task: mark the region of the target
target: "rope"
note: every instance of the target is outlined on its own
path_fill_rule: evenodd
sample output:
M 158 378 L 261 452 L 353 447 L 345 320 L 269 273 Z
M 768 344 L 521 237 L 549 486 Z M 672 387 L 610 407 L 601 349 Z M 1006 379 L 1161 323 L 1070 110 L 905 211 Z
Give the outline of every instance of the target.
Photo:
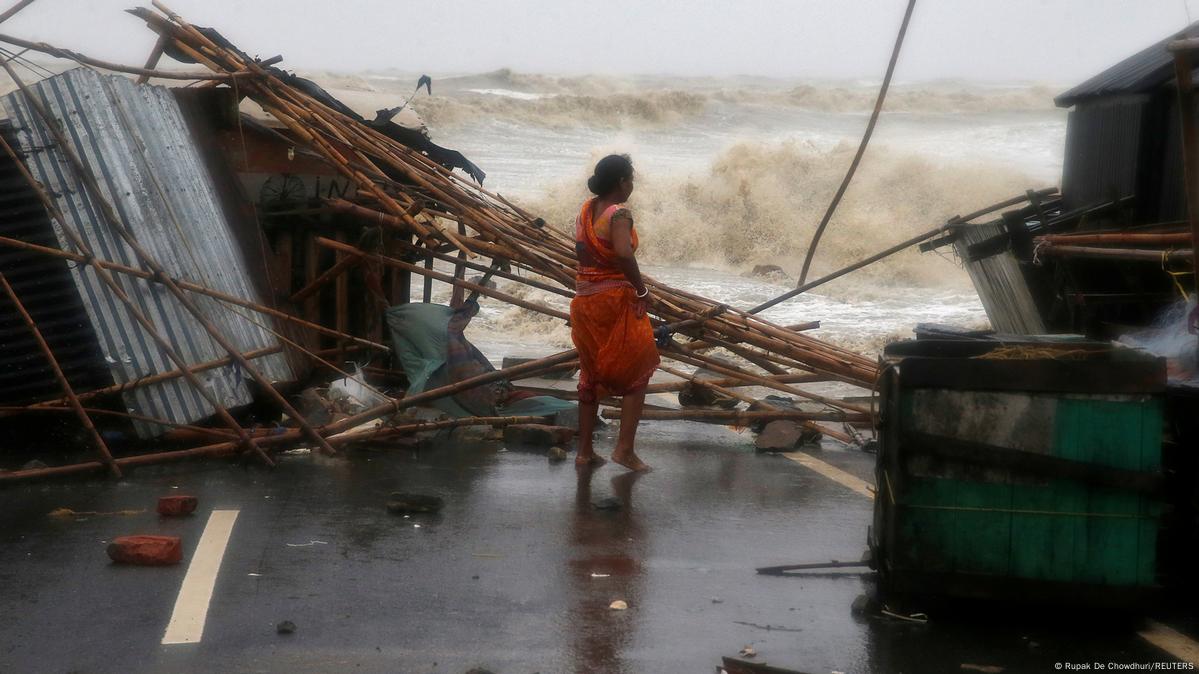
M 1169 255 L 1174 251 L 1170 250 L 1162 251 L 1162 268 L 1165 273 L 1170 276 L 1171 280 L 1184 300 L 1190 302 L 1190 296 L 1183 285 L 1179 282 L 1178 277 L 1182 276 L 1193 275 L 1195 271 L 1173 271 L 1168 268 Z

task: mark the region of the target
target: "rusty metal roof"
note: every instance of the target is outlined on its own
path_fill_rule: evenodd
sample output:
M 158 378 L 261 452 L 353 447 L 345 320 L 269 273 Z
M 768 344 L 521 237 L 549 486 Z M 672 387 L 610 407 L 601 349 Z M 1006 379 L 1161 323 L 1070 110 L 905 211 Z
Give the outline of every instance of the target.
M 105 196 L 140 243 L 172 275 L 243 299 L 260 302 L 246 272 L 247 263 L 221 210 L 213 182 L 204 167 L 174 97 L 163 87 L 139 85 L 124 77 L 110 76 L 79 68 L 30 86 L 62 126 L 73 148 L 98 179 Z M 69 222 L 101 258 L 140 268 L 134 253 L 104 221 L 92 197 L 85 190 L 20 91 L 0 99 L 0 116 L 11 117 L 16 137 L 32 174 L 48 189 Z M 114 382 L 121 383 L 176 369 L 90 268 L 73 268 L 71 273 Z M 161 286 L 116 274 L 126 292 L 188 363 L 197 364 L 220 359 L 227 355 L 180 304 Z M 125 401 L 130 410 L 183 424 L 213 415 L 214 409 L 181 378 L 126 392 Z M 244 352 L 278 344 L 278 338 L 248 319 L 273 327 L 269 319 L 203 296 L 192 296 L 211 322 Z M 227 408 L 248 404 L 252 399 L 247 376 L 233 365 L 196 373 Z M 277 354 L 254 361 L 266 377 L 275 381 L 295 379 L 285 357 Z M 140 426 L 137 431 L 146 436 L 158 435 L 163 429 Z M 72 249 L 55 224 L 60 247 Z
M 1199 22 L 1196 22 L 1116 64 L 1056 97 L 1055 104 L 1060 107 L 1070 107 L 1085 99 L 1117 95 L 1149 92 L 1173 80 L 1173 57 L 1167 48 L 1170 42 L 1183 38 L 1199 36 Z

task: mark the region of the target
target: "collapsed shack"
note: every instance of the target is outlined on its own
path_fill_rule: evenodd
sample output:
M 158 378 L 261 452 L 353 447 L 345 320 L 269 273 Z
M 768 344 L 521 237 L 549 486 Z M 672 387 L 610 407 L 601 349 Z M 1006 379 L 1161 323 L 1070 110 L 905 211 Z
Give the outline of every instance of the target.
M 1167 358 L 1169 389 L 1167 399 L 1168 446 L 1195 447 L 1199 437 L 1193 413 L 1199 382 L 1194 333 L 1195 241 L 1196 203 L 1188 191 L 1187 172 L 1195 185 L 1195 139 L 1186 137 L 1195 124 L 1191 90 L 1195 76 L 1189 53 L 1179 47 L 1199 35 L 1198 22 L 1127 58 L 1055 98 L 1057 106 L 1069 109 L 1061 193 L 1040 195 L 1026 207 L 1007 211 L 989 223 L 956 226 L 944 237 L 923 245 L 926 250 L 951 243 L 969 271 L 995 332 L 1012 335 L 1074 334 L 1097 340 L 1117 340 Z
M 1055 98 L 1058 107 L 1069 108 L 1061 191 L 1030 193 L 1028 203 L 982 223 L 956 223 L 942 236 L 921 244 L 923 251 L 952 245 L 971 277 L 994 330 L 970 334 L 931 327 L 919 329 L 916 343 L 890 345 L 884 356 L 879 475 L 888 497 L 877 499 L 872 541 L 879 567 L 893 584 L 965 596 L 1022 594 L 1033 586 L 1038 597 L 1063 595 L 1088 604 L 1102 598 L 1126 605 L 1163 586 L 1194 588 L 1199 463 L 1194 451 L 1199 445 L 1199 346 L 1195 332 L 1195 248 L 1199 231 L 1199 149 L 1192 93 L 1198 22 L 1132 56 Z M 952 532 L 972 528 L 971 538 Z M 935 397 L 939 405 L 919 404 Z
M 157 2 L 135 12 L 161 39 L 146 69 L 106 64 L 54 47 L 0 35 L 0 41 L 124 73 L 199 82 L 198 86 L 169 89 L 81 68 L 33 85 L 24 84 L 10 59 L 3 65 L 19 88 L 4 100 L 2 178 L 15 189 L 0 221 L 0 248 L 12 290 L 0 302 L 0 326 L 6 344 L 0 390 L 7 426 L 37 433 L 36 416 L 51 413 L 77 421 L 97 459 L 1 473 L 2 481 L 107 469 L 115 475 L 130 466 L 191 457 L 245 454 L 269 465 L 274 450 L 310 445 L 328 454 L 351 442 L 407 435 L 430 428 L 527 422 L 540 417 L 500 415 L 427 422 L 404 416 L 404 411 L 483 385 L 578 368 L 574 350 L 412 391 L 385 332 L 384 310 L 411 301 L 413 273 L 423 278 L 423 302 L 430 302 L 434 280 L 564 321 L 563 311 L 491 286 L 489 276 L 568 298 L 574 294 L 573 237 L 454 172 L 455 167 L 482 178 L 470 162 L 395 131 L 386 110 L 368 122 L 305 81 L 240 52 L 214 30 L 193 27 Z M 664 365 L 677 379 L 662 390 L 699 386 L 751 405 L 751 410 L 650 410 L 646 418 L 674 418 L 740 425 L 783 419 L 846 441 L 874 420 L 869 401 L 812 392 L 797 383 L 838 382 L 869 390 L 878 376 L 874 360 L 748 313 L 648 279 L 655 292 L 651 309 L 663 358 L 717 375 L 721 383 Z M 302 384 L 335 378 L 372 391 L 369 404 L 332 418 L 313 418 L 297 409 L 293 394 Z M 206 73 L 171 73 L 153 69 L 163 53 L 203 66 Z M 764 401 L 735 392 L 736 387 L 762 387 L 799 399 L 803 406 Z M 266 114 L 254 118 L 238 111 L 251 102 Z M 124 435 L 111 432 L 114 420 L 132 430 Z M 478 283 L 467 280 L 467 271 L 487 275 Z M 366 367 L 348 373 L 349 360 Z

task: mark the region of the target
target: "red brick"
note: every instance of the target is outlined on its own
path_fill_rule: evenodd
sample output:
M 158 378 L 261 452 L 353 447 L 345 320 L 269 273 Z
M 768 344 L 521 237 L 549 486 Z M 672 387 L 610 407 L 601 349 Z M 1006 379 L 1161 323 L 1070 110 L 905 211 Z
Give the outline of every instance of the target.
M 179 563 L 182 559 L 181 539 L 179 537 L 146 535 L 135 535 L 115 538 L 109 544 L 107 550 L 108 555 L 114 562 L 142 565 L 169 565 Z
M 160 515 L 167 516 L 179 516 L 188 515 L 194 512 L 198 504 L 198 497 L 187 495 L 176 495 L 172 496 L 159 497 L 157 505 L 157 511 Z

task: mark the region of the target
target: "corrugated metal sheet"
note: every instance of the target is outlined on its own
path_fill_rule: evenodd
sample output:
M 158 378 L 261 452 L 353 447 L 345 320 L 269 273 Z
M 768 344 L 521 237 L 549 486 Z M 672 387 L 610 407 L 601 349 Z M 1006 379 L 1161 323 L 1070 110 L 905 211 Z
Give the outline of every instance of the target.
M 979 260 L 965 263 L 965 267 L 971 278 L 993 329 L 1000 333 L 1030 335 L 1045 334 L 1047 330 L 1016 258 L 1011 249 Z M 1006 231 L 1002 219 L 991 223 L 959 225 L 952 229 L 957 234 L 954 245 L 958 255 L 962 260 L 969 260 L 968 247 L 1001 235 Z
M 1054 102 L 1060 107 L 1068 107 L 1088 98 L 1114 95 L 1146 92 L 1156 88 L 1173 79 L 1173 59 L 1167 47 L 1170 42 L 1181 38 L 1199 36 L 1199 22 L 1195 22 L 1185 29 L 1166 38 L 1120 62 L 1056 97 Z
M 93 329 L 84 309 L 66 261 L 12 248 L 0 247 L 0 267 L 22 304 L 34 319 L 72 387 L 84 392 L 112 383 Z M 0 292 L 0 405 L 21 405 L 63 395 L 52 370 L 34 337 L 6 295 Z M 18 167 L 6 153 L 0 152 L 0 235 L 46 246 L 57 246 L 58 242 L 50 221 L 35 191 L 20 173 Z M 0 122 L 0 133 L 11 147 L 17 143 L 10 127 Z
M 1146 99 L 1139 97 L 1087 102 L 1070 112 L 1067 127 L 1062 186 L 1064 209 L 1070 210 L 1094 205 L 1136 194 L 1138 170 L 1141 161 L 1143 119 L 1148 103 Z
M 1176 98 L 1172 98 L 1164 111 L 1164 132 L 1161 141 L 1161 159 L 1159 171 L 1156 176 L 1160 189 L 1155 220 L 1159 222 L 1181 221 L 1187 219 L 1187 209 L 1181 134 L 1181 122 Z
M 77 68 L 31 87 L 65 129 L 69 142 L 96 176 L 106 197 L 141 244 L 170 274 L 242 298 L 259 301 L 247 280 L 246 263 L 234 242 L 211 180 L 203 167 L 174 98 L 165 87 L 139 86 L 128 79 Z M 13 120 L 21 150 L 27 154 L 30 170 L 55 196 L 64 215 L 100 257 L 137 267 L 137 258 L 103 220 L 97 208 L 20 92 L 4 97 L 3 108 Z M 115 383 L 176 369 L 89 268 L 75 269 L 72 273 Z M 226 356 L 190 314 L 161 286 L 117 275 L 122 287 L 187 362 L 196 365 Z M 136 412 L 183 423 L 210 416 L 215 410 L 181 378 L 127 392 L 125 402 Z M 277 344 L 277 338 L 244 317 L 269 325 L 263 318 L 204 297 L 193 296 L 208 318 L 237 348 L 247 351 Z M 223 405 L 233 407 L 252 402 L 246 375 L 236 366 L 226 366 L 197 374 Z M 269 379 L 280 381 L 294 378 L 285 358 L 278 354 L 254 362 Z M 138 428 L 143 435 L 156 435 L 161 429 Z M 62 247 L 70 247 L 61 232 L 56 232 Z

